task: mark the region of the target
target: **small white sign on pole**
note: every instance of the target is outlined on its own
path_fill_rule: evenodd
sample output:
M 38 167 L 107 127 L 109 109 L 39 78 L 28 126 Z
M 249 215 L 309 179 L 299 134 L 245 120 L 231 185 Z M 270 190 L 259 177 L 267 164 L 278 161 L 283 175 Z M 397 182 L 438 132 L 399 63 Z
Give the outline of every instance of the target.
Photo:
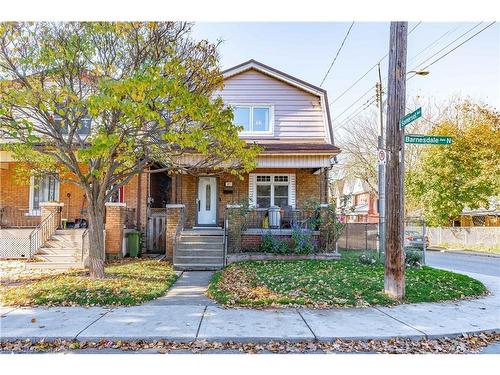
M 386 151 L 382 149 L 378 149 L 377 152 L 378 163 L 383 165 L 386 164 L 387 154 L 386 156 Z

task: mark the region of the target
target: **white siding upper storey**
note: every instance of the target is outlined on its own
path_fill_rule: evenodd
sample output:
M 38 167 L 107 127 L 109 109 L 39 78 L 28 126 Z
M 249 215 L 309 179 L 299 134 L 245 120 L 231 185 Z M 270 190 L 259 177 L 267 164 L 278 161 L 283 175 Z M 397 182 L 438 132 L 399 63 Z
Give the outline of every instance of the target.
M 328 111 L 326 107 L 326 93 L 320 89 L 256 62 L 251 61 L 224 72 L 225 79 L 223 91 L 215 93 L 222 98 L 226 104 L 232 107 L 260 107 L 269 108 L 270 131 L 266 132 L 241 133 L 240 138 L 247 140 L 256 140 L 260 143 L 275 142 L 294 143 L 298 142 L 305 143 L 333 143 L 330 134 Z

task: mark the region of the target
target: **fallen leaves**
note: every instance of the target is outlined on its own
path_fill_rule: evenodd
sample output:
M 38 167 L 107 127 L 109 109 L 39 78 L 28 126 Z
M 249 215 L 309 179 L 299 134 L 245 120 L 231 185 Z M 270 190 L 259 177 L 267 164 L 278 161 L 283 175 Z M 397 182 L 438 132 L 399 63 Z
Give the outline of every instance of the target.
M 152 350 L 164 354 L 179 351 L 189 351 L 193 353 L 210 353 L 214 351 L 222 351 L 248 353 L 359 353 L 365 352 L 399 354 L 454 354 L 477 353 L 490 344 L 500 342 L 500 332 L 482 333 L 470 335 L 465 334 L 457 338 L 426 339 L 416 340 L 397 338 L 385 340 L 373 340 L 363 341 L 339 339 L 327 342 L 309 341 L 292 342 L 286 341 L 274 341 L 259 343 L 222 342 L 201 340 L 184 343 L 161 340 L 147 341 L 143 340 L 131 341 L 113 341 L 109 340 L 91 341 L 79 341 L 57 340 L 47 342 L 43 340 L 36 342 L 28 340 L 6 341 L 0 342 L 0 351 L 17 353 L 30 352 L 63 352 L 75 350 L 97 349 L 108 352 L 112 350 L 131 351 Z

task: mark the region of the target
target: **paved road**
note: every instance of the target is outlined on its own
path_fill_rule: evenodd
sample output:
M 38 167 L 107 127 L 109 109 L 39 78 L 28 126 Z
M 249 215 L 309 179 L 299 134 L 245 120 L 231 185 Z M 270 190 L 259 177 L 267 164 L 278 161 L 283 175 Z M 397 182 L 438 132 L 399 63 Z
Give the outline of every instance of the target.
M 426 259 L 427 265 L 439 268 L 445 268 L 460 271 L 476 273 L 489 276 L 495 276 L 500 277 L 500 257 L 490 257 L 490 256 L 462 254 L 449 252 L 444 252 L 428 251 L 426 254 Z

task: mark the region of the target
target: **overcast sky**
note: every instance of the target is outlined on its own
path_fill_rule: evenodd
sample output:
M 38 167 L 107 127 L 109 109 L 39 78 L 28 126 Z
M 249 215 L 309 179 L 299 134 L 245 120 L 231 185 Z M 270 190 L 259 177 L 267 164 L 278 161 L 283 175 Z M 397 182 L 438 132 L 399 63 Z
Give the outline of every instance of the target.
M 252 58 L 316 85 L 320 84 L 340 45 L 351 23 L 332 22 L 328 23 L 196 23 L 193 36 L 214 41 L 220 38 L 224 41 L 220 48 L 222 66 L 227 68 Z M 496 23 L 430 67 L 428 76 L 409 79 L 407 89 L 408 97 L 419 95 L 426 99 L 431 98 L 441 101 L 453 96 L 469 96 L 499 108 L 500 89 L 499 64 L 499 42 L 500 28 Z M 328 92 L 330 103 L 334 100 L 388 52 L 389 22 L 355 22 L 348 38 L 323 86 Z M 416 67 L 462 34 L 479 23 L 422 23 L 417 26 L 408 38 L 408 62 L 409 70 Z M 339 124 L 370 98 L 373 90 L 344 113 L 340 114 L 375 84 L 378 72 L 374 69 L 354 87 L 331 105 L 332 118 Z M 486 26 L 489 22 L 484 22 L 424 64 L 420 68 L 430 63 L 458 44 Z M 382 78 L 387 76 L 387 58 L 382 61 Z M 410 31 L 417 23 L 413 22 L 409 24 Z

